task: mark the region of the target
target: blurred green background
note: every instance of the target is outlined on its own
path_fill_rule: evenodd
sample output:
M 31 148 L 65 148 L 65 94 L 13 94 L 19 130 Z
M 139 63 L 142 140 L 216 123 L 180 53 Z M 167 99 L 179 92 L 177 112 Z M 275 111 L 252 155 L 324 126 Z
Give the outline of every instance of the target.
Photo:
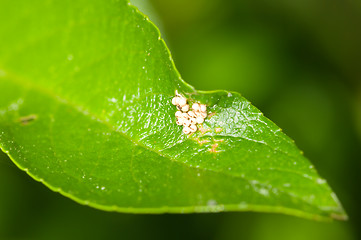
M 0 153 L 0 239 L 223 239 L 305 239 L 310 240 L 329 239 L 361 239 L 360 203 L 361 197 L 361 1 L 343 0 L 222 0 L 171 0 L 132 0 L 133 4 L 137 6 L 158 25 L 171 51 L 177 67 L 184 79 L 200 90 L 226 89 L 239 92 L 259 108 L 288 134 L 305 153 L 334 190 L 343 204 L 350 218 L 347 222 L 320 223 L 283 215 L 254 213 L 232 213 L 173 215 L 138 215 L 104 212 L 80 205 L 47 189 L 16 168 L 4 154 Z

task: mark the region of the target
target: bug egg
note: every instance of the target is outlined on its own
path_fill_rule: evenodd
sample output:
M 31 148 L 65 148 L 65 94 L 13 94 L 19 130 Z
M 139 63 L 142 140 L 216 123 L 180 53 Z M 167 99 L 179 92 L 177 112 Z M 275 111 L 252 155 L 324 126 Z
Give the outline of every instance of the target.
M 202 118 L 206 118 L 207 117 L 207 113 L 205 112 L 201 112 L 200 115 Z
M 201 112 L 198 111 L 194 111 L 195 117 L 201 117 Z
M 183 119 L 177 119 L 176 124 L 179 125 L 183 125 Z
M 182 113 L 181 111 L 177 111 L 175 114 L 175 115 L 177 118 L 181 117 Z
M 183 133 L 185 134 L 189 134 L 191 131 L 192 130 L 188 127 L 186 125 L 183 129 Z
M 186 118 L 183 122 L 183 126 L 189 126 L 191 123 L 191 121 L 187 119 Z
M 178 105 L 179 99 L 179 97 L 174 97 L 172 100 L 172 104 L 174 105 Z
M 193 118 L 193 117 L 189 119 L 191 124 L 196 124 L 197 123 L 196 118 Z
M 204 122 L 204 118 L 200 117 L 197 117 L 196 120 L 197 123 L 200 124 Z
M 182 112 L 181 117 L 185 119 L 189 119 L 189 115 L 187 113 L 183 113 Z
M 196 132 L 197 130 L 197 128 L 195 124 L 192 124 L 189 126 L 190 132 Z
M 176 120 L 182 125 L 187 119 L 181 117 Z
M 192 106 L 192 109 L 195 111 L 199 111 L 200 107 L 198 103 L 194 103 Z
M 206 105 L 202 104 L 200 106 L 200 111 L 202 112 L 206 112 Z
M 189 105 L 187 104 L 185 105 L 180 109 L 184 112 L 187 112 L 189 109 Z
M 182 106 L 186 105 L 187 101 L 184 97 L 180 97 L 178 101 L 178 105 L 181 107 L 184 107 Z
M 193 118 L 197 116 L 196 115 L 193 111 L 189 111 L 188 113 L 189 117 Z

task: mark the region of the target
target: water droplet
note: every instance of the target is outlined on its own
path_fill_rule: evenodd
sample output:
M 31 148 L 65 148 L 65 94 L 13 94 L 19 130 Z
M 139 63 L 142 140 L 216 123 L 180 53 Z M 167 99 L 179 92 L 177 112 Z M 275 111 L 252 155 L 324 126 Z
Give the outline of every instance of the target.
M 263 188 L 261 188 L 260 190 L 259 188 L 259 193 L 265 196 L 268 196 L 269 195 L 269 191 L 267 189 Z
M 113 97 L 114 98 L 108 98 L 108 101 L 114 103 L 115 103 L 119 100 L 117 99 Z
M 326 183 L 326 180 L 324 179 L 319 178 L 316 180 L 318 184 L 322 184 Z

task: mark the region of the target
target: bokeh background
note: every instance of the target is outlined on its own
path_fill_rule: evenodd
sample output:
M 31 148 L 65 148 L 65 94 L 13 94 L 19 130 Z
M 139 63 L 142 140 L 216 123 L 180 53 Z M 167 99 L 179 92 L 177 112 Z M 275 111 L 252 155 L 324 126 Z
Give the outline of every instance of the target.
M 204 90 L 225 89 L 239 92 L 259 108 L 288 134 L 305 153 L 334 190 L 343 204 L 350 218 L 347 222 L 320 223 L 277 214 L 248 213 L 187 214 L 183 215 L 139 215 L 104 212 L 80 205 L 48 189 L 19 170 L 4 154 L 0 153 L 0 239 L 175 239 L 274 239 L 341 240 L 361 239 L 361 223 L 360 219 L 361 187 L 361 1 L 346 0 L 153 0 L 135 0 L 130 1 L 147 14 L 159 27 L 171 51 L 177 67 L 184 79 L 198 89 Z

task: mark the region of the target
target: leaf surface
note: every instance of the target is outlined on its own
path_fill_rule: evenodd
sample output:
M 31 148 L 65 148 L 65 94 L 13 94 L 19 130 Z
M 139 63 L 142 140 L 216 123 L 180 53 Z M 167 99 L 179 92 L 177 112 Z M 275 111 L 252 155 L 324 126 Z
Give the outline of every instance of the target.
M 313 167 L 291 140 L 272 122 L 246 100 L 237 93 L 222 91 L 207 92 L 197 91 L 182 80 L 156 27 L 142 14 L 126 1 L 79 0 L 49 1 L 0 1 L 0 145 L 17 166 L 52 189 L 83 204 L 105 210 L 139 213 L 237 211 L 250 211 L 279 212 L 314 219 L 345 219 L 346 215 L 336 197 L 324 179 L 320 178 Z M 209 115 L 197 133 L 189 135 L 182 134 L 182 128 L 175 123 L 175 108 L 170 102 L 176 90 L 187 97 L 190 102 L 201 102 L 208 106 Z

